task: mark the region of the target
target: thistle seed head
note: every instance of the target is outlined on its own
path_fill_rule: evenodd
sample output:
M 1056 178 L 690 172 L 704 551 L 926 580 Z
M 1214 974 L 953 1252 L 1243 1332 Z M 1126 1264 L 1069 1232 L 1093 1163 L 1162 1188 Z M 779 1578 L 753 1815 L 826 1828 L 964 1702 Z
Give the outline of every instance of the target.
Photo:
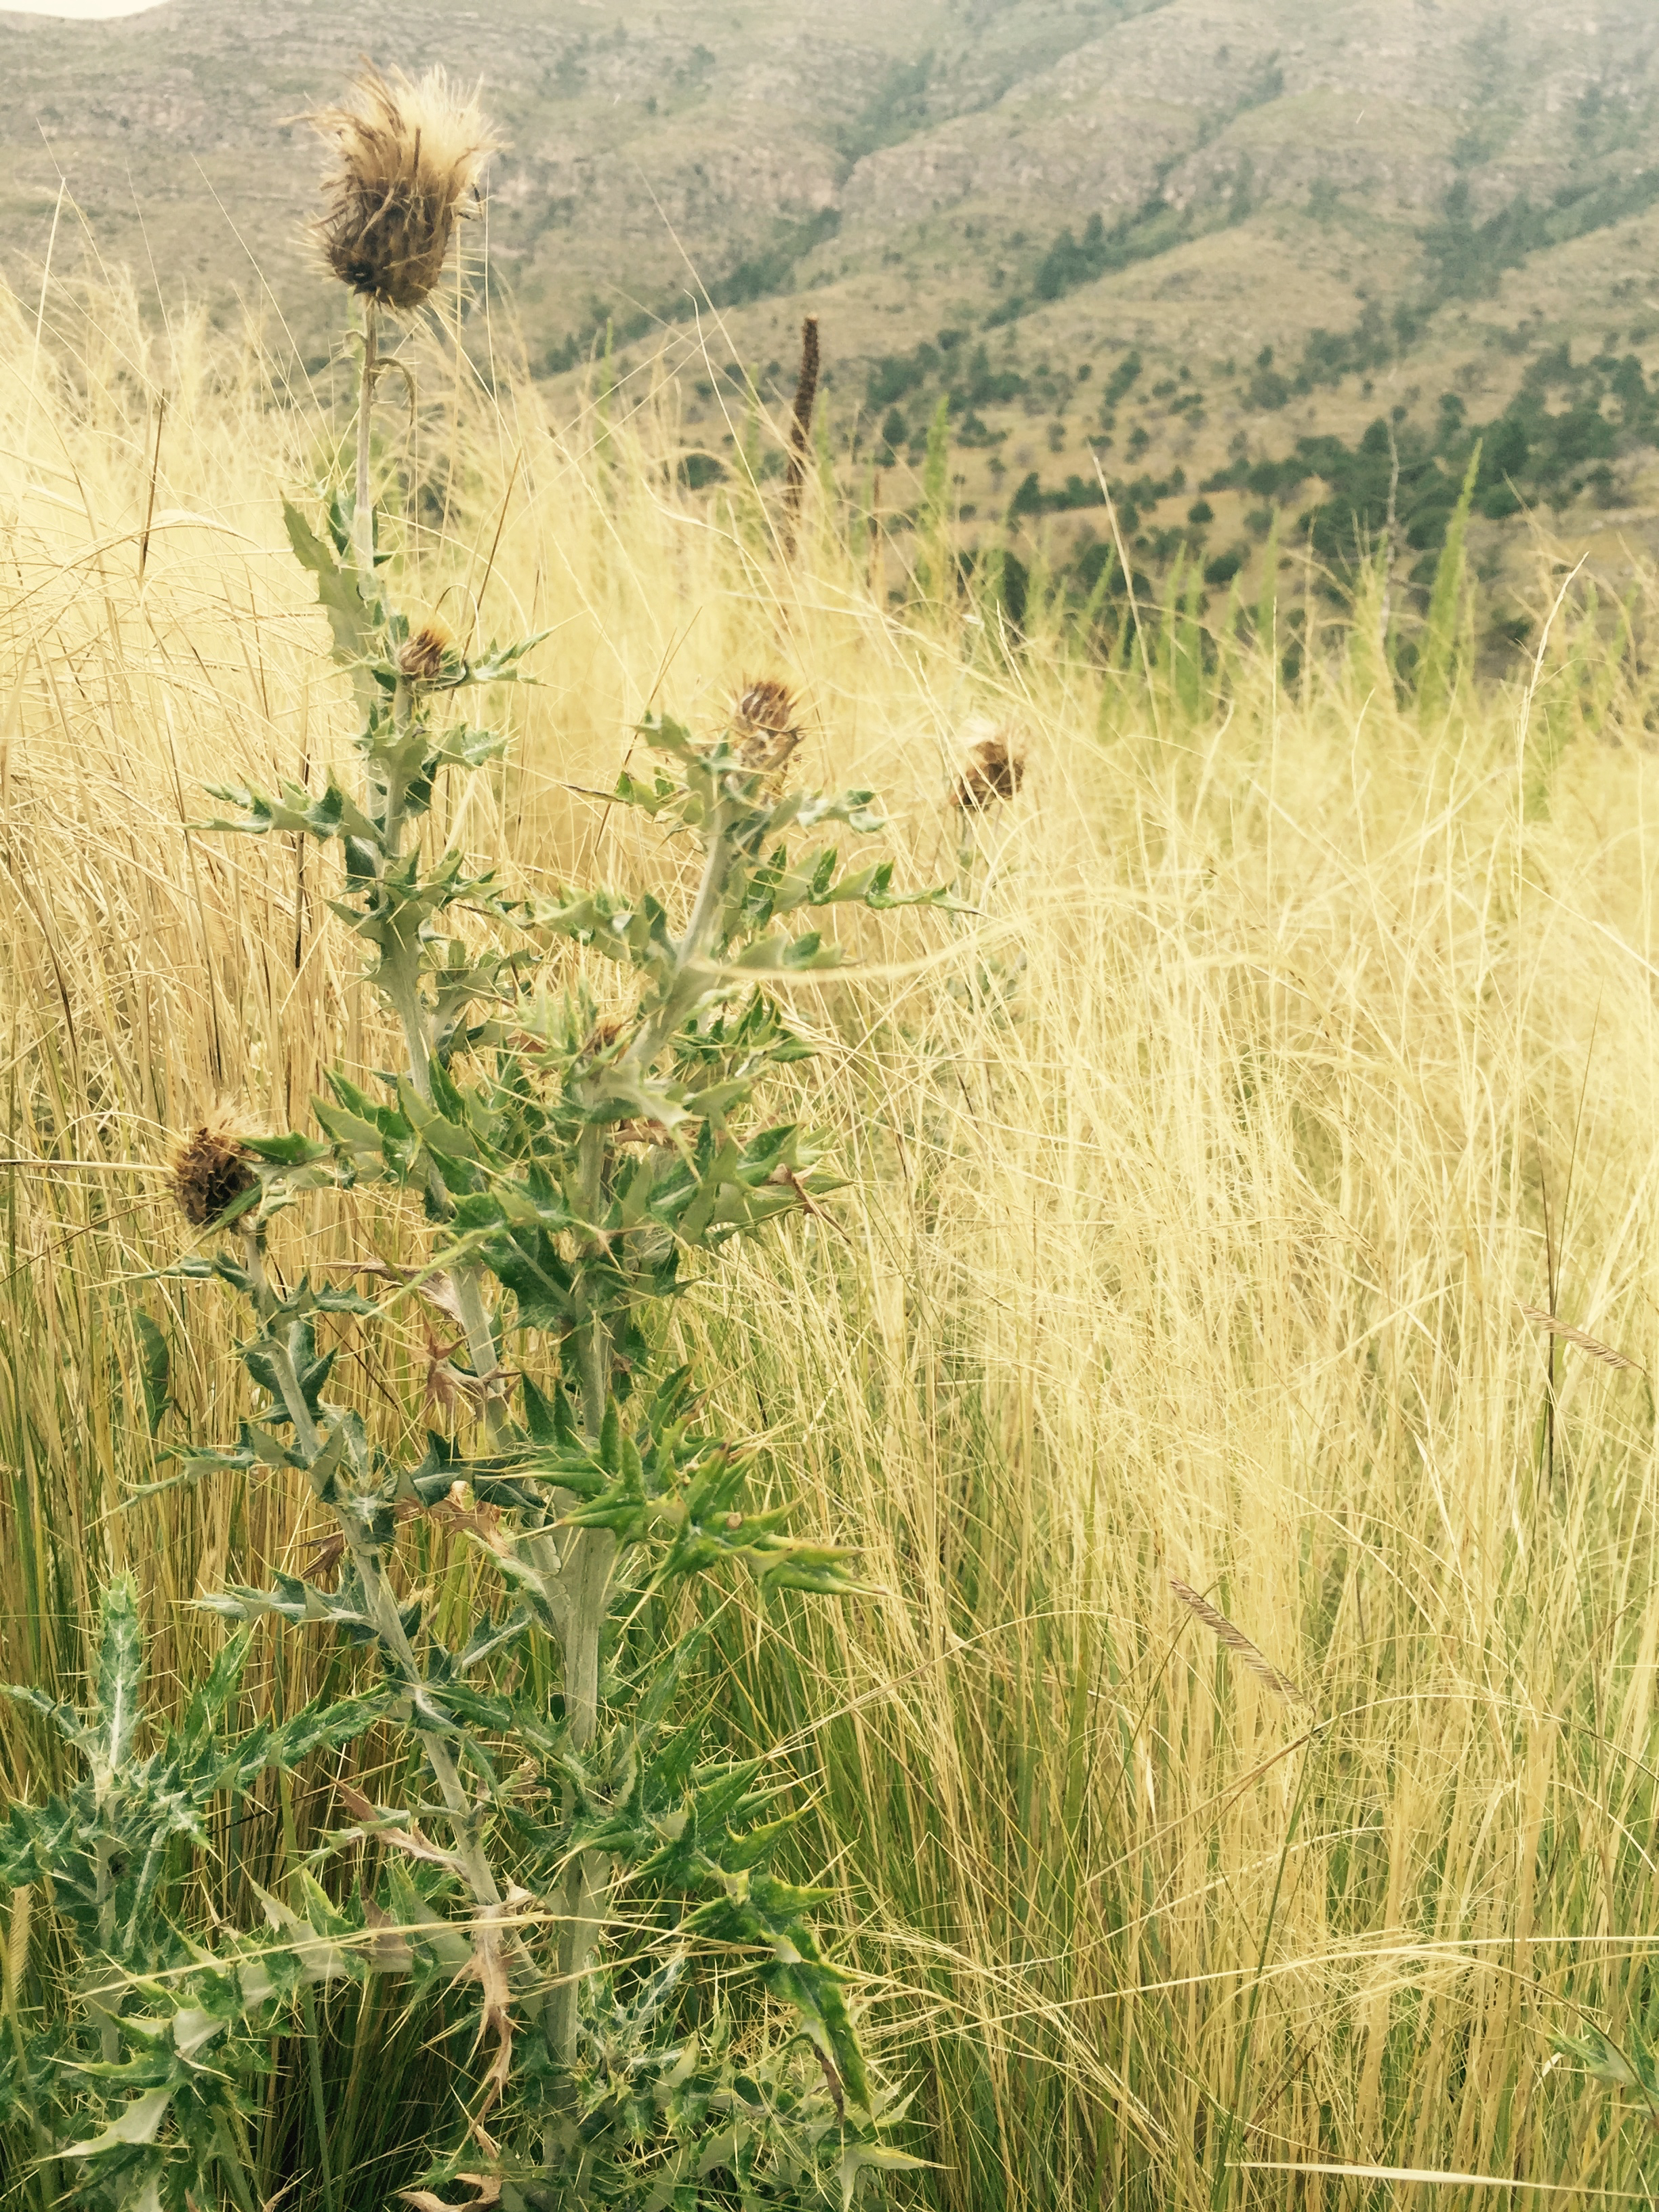
M 398 647 L 395 663 L 403 677 L 411 683 L 440 682 L 451 670 L 456 653 L 455 639 L 442 621 L 434 615 L 422 623 Z
M 769 677 L 746 685 L 734 705 L 731 720 L 731 739 L 745 769 L 771 774 L 783 768 L 800 741 L 798 703 L 787 684 Z
M 968 811 L 982 811 L 999 803 L 1012 800 L 1020 789 L 1025 769 L 1025 757 L 1009 731 L 1002 731 L 977 743 L 969 754 L 951 794 L 951 804 Z
M 172 1194 L 186 1219 L 196 1227 L 207 1227 L 218 1221 L 236 1201 L 254 1187 L 257 1178 L 247 1155 L 235 1133 L 233 1117 L 222 1109 L 189 1134 L 177 1148 L 171 1164 Z
M 323 181 L 324 207 L 313 230 L 331 273 L 356 294 L 404 313 L 418 309 L 439 283 L 456 218 L 468 213 L 483 161 L 496 145 L 473 94 L 463 97 L 436 67 L 415 82 L 398 71 L 387 78 L 368 66 L 344 103 L 311 116 L 312 125 L 334 149 L 335 164 Z

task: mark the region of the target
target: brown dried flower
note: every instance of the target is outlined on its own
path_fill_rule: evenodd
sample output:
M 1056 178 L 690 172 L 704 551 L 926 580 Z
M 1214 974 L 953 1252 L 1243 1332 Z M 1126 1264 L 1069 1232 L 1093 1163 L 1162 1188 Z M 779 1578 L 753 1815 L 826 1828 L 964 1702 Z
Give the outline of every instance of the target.
M 746 769 L 772 774 L 784 766 L 800 741 L 798 703 L 788 687 L 778 678 L 763 678 L 745 686 L 732 709 L 730 734 L 735 749 Z
M 398 71 L 388 77 L 367 66 L 344 105 L 321 111 L 309 118 L 320 136 L 332 143 L 337 162 L 324 180 L 325 207 L 314 229 L 330 269 L 353 292 L 404 313 L 419 308 L 440 281 L 455 220 L 467 212 L 483 161 L 495 145 L 474 94 L 464 98 L 436 67 L 415 82 Z
M 449 672 L 457 650 L 453 635 L 439 617 L 433 616 L 423 621 L 400 646 L 395 657 L 399 672 L 411 683 L 438 682 Z
M 427 1407 L 452 1417 L 459 1407 L 474 1412 L 493 1396 L 504 1395 L 510 1379 L 506 1370 L 498 1366 L 491 1374 L 482 1376 L 453 1365 L 454 1354 L 467 1346 L 465 1334 L 447 1343 L 428 1324 L 425 1328 L 425 1376 L 423 1395 Z
M 967 811 L 981 811 L 1000 802 L 1012 800 L 1019 791 L 1025 770 L 1025 757 L 1013 741 L 1010 732 L 1001 731 L 974 745 L 952 788 L 951 803 Z
M 257 1178 L 228 1112 L 221 1109 L 185 1139 L 174 1153 L 171 1169 L 171 1187 L 176 1201 L 188 1222 L 198 1227 L 208 1227 L 221 1218 L 236 1201 L 254 1187 Z

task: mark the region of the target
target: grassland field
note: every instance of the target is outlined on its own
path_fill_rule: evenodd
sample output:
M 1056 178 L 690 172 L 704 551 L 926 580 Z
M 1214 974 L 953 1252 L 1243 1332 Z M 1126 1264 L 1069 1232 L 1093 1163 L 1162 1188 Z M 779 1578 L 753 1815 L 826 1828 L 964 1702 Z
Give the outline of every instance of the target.
M 962 2212 L 1479 2203 L 1650 2199 L 1659 2157 L 1638 2081 L 1620 2094 L 1556 2047 L 1596 2027 L 1629 2051 L 1656 2040 L 1659 1305 L 1659 803 L 1651 573 L 1634 563 L 1619 619 L 1545 546 L 1528 651 L 1503 680 L 1480 675 L 1481 584 L 1453 546 L 1426 631 L 1367 568 L 1344 605 L 1310 592 L 1291 680 L 1272 569 L 1232 608 L 1138 603 L 1091 635 L 1038 574 L 1017 630 L 994 591 L 817 484 L 792 561 L 763 469 L 693 491 L 681 467 L 725 346 L 671 374 L 647 358 L 563 401 L 431 330 L 414 341 L 415 405 L 386 414 L 376 469 L 407 491 L 395 562 L 407 594 L 548 634 L 505 761 L 430 832 L 534 890 L 592 873 L 683 901 L 678 857 L 599 803 L 653 702 L 708 729 L 750 674 L 798 684 L 811 717 L 800 774 L 877 787 L 908 882 L 959 881 L 971 912 L 870 921 L 848 969 L 796 993 L 817 1055 L 789 1079 L 836 1139 L 849 1181 L 830 1212 L 707 1272 L 675 1324 L 811 1528 L 858 1534 L 872 1594 L 811 1612 L 729 1614 L 713 1710 L 732 1743 L 786 1747 L 805 1808 L 801 1869 L 837 1888 L 873 2048 L 914 2095 L 906 2140 L 930 2162 L 894 2198 Z M 205 830 L 207 782 L 319 777 L 343 741 L 348 702 L 280 511 L 340 468 L 346 414 L 244 337 L 182 316 L 158 334 L 118 283 L 0 306 L 0 1673 L 70 1696 L 84 1677 L 93 1590 L 112 1568 L 138 1575 L 162 1690 L 197 1671 L 219 1632 L 196 1593 L 303 1557 L 315 1509 L 276 1471 L 167 1488 L 172 1447 L 237 1417 L 219 1310 L 167 1272 L 191 1241 L 163 1187 L 169 1140 L 221 1097 L 290 1127 L 334 1066 L 373 1071 L 389 1048 L 320 879 L 283 839 L 231 842 Z M 414 2166 L 430 2069 L 416 2022 L 355 1995 L 325 2014 L 328 2130 L 344 2203 L 378 2206 Z M 280 2048 L 255 2129 L 266 2194 L 318 2203 L 316 2122 L 295 2051 Z M 419 1421 L 421 1356 L 369 1364 L 343 1323 L 338 1383 L 382 1434 Z M 946 798 L 968 744 L 1005 729 L 1030 763 L 1018 797 L 968 828 Z M 281 1807 L 228 1834 L 212 1911 L 234 1919 L 283 1861 Z M 250 1677 L 250 1712 L 292 1708 L 332 1660 L 320 1644 L 271 1638 Z M 25 2020 L 57 1966 L 50 1910 L 7 1936 L 5 2010 Z M 46 1735 L 0 1705 L 0 1790 L 39 1795 L 58 1778 Z M 347 1196 L 283 1252 L 312 1267 L 392 1226 Z M 301 1843 L 376 1755 L 317 1767 L 291 1808 Z M 1265 1661 L 1266 1674 L 1176 1595 L 1197 1591 Z M 471 1571 L 438 1544 L 410 1578 Z M 27 2148 L 5 2144 L 0 2182 L 21 2192 Z

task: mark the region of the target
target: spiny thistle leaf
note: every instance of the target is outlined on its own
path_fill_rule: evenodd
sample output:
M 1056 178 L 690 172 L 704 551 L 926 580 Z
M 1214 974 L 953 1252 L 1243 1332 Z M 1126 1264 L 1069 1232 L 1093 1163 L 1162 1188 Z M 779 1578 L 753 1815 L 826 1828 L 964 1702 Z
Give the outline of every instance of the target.
M 112 1772 L 125 1765 L 143 1716 L 141 1693 L 143 1669 L 143 1651 L 136 1586 L 131 1577 L 120 1577 L 106 1586 L 100 1604 L 100 1630 L 97 1676 L 96 1726 L 101 1764 Z

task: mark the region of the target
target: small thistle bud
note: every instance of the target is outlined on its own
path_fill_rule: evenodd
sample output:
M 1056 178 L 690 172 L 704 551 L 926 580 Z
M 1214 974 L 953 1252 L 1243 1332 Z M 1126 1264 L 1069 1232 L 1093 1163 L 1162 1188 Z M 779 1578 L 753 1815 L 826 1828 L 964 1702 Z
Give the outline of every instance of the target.
M 180 1210 L 193 1226 L 206 1228 L 220 1219 L 237 1200 L 254 1187 L 257 1178 L 228 1115 L 221 1112 L 194 1130 L 177 1149 L 171 1165 L 171 1188 Z
M 730 737 L 744 767 L 761 773 L 774 774 L 786 764 L 800 740 L 798 703 L 787 685 L 777 678 L 764 678 L 745 686 L 732 710 Z
M 953 787 L 950 803 L 966 811 L 982 811 L 1000 802 L 1011 801 L 1018 793 L 1024 775 L 1025 757 L 1014 744 L 1008 732 L 1000 732 L 974 745 Z
M 468 212 L 483 163 L 495 145 L 474 96 L 461 97 L 438 68 L 415 82 L 397 71 L 388 79 L 370 67 L 354 86 L 348 104 L 322 111 L 309 118 L 317 132 L 332 143 L 337 163 L 323 181 L 325 207 L 313 228 L 330 270 L 354 293 L 406 314 L 419 308 L 441 279 L 455 221 Z
M 622 1034 L 624 1025 L 623 1018 L 619 1014 L 611 1013 L 599 1017 L 583 1042 L 580 1051 L 585 1058 L 599 1059 L 613 1047 Z
M 431 683 L 441 680 L 454 664 L 458 653 L 453 635 L 441 620 L 434 616 L 425 619 L 398 647 L 395 662 L 401 675 L 410 683 Z

